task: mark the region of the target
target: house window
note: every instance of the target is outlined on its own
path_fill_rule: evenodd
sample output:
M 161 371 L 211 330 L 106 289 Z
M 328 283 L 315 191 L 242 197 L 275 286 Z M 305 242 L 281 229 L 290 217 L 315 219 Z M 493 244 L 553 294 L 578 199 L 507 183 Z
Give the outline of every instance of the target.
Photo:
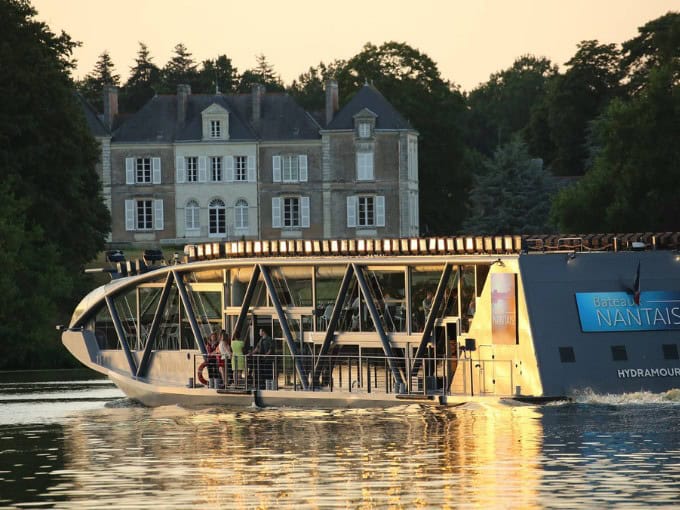
M 187 230 L 195 230 L 200 229 L 200 225 L 199 216 L 200 210 L 198 202 L 194 200 L 190 200 L 187 204 L 185 210 L 185 224 Z
M 224 202 L 219 199 L 213 199 L 209 205 L 209 236 L 214 237 L 222 236 L 226 235 L 226 210 Z
M 222 157 L 210 157 L 211 181 L 215 182 L 219 182 L 223 180 L 222 177 Z
M 295 197 L 288 197 L 283 199 L 283 227 L 295 227 L 300 226 L 300 203 L 299 198 Z
M 359 196 L 358 199 L 357 222 L 357 226 L 366 227 L 375 226 L 375 219 L 374 196 Z
M 211 120 L 210 123 L 210 134 L 211 138 L 220 138 L 221 136 L 221 122 L 218 120 Z
M 612 357 L 613 361 L 628 361 L 627 353 L 625 345 L 615 345 L 611 347 Z
M 136 200 L 136 230 L 152 230 L 153 226 L 153 205 L 152 200 Z
M 247 230 L 248 228 L 248 205 L 247 201 L 241 199 L 236 202 L 234 212 L 235 210 L 235 219 L 234 224 L 236 229 Z
M 276 197 L 272 198 L 272 228 L 308 228 L 310 225 L 310 206 L 309 197 L 305 196 L 299 197 Z
M 360 227 L 385 227 L 385 197 L 380 195 L 367 195 L 365 196 L 351 196 L 347 197 L 347 226 L 351 228 Z
M 370 138 L 371 134 L 371 128 L 370 123 L 366 122 L 360 122 L 358 127 L 359 137 L 362 138 Z
M 186 161 L 186 178 L 187 182 L 198 182 L 198 157 L 187 157 L 185 161 Z
M 308 178 L 308 161 L 306 153 L 297 155 L 279 155 L 273 156 L 273 182 L 280 182 L 291 183 L 300 182 L 307 182 Z
M 247 156 L 234 156 L 234 181 L 248 181 L 247 168 Z
M 145 157 L 147 158 L 136 158 L 135 166 L 136 172 L 136 183 L 151 183 L 152 181 L 151 158 Z
M 373 152 L 361 152 L 357 154 L 357 180 L 374 180 L 373 156 Z

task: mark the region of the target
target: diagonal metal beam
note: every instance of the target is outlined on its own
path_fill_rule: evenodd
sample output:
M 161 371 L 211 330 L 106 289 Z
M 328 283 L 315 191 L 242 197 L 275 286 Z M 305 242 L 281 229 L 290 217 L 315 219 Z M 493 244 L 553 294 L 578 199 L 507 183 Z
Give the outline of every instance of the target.
M 174 276 L 172 272 L 168 272 L 164 286 L 162 290 L 156 311 L 153 318 L 146 342 L 142 358 L 138 367 L 136 375 L 138 377 L 146 377 L 148 369 L 150 357 L 160 325 L 161 318 L 165 310 L 172 287 Z
M 304 368 L 302 364 L 299 356 L 297 356 L 297 352 L 287 320 L 274 286 L 269 272 L 269 268 L 265 266 L 259 265 L 267 290 L 276 310 L 280 324 L 291 354 L 293 357 L 299 379 L 304 390 L 308 390 L 309 387 Z
M 411 373 L 417 374 L 419 363 L 422 359 L 429 340 L 430 340 L 435 320 L 440 310 L 441 305 L 446 289 L 446 285 L 451 274 L 453 265 L 446 263 L 436 290 L 431 309 L 426 321 L 422 334 L 419 346 L 413 359 L 412 368 Z
M 335 330 L 344 304 L 347 292 L 354 270 L 352 265 L 348 265 L 343 278 L 333 309 L 327 328 L 326 334 L 313 369 L 311 379 L 315 384 L 317 372 L 324 356 L 328 353 L 330 346 L 335 334 Z
M 247 316 L 260 273 L 260 265 L 254 265 L 252 274 L 244 297 L 242 303 L 241 309 L 232 333 L 233 336 L 239 338 L 244 338 L 241 334 L 246 321 Z
M 190 300 L 182 277 L 177 270 L 172 270 L 172 272 L 178 291 L 193 333 L 196 345 L 204 356 L 206 356 L 207 352 L 199 326 L 196 320 Z
M 354 262 L 352 266 L 356 275 L 365 302 L 372 320 L 381 340 L 386 357 L 396 383 L 398 388 L 404 382 L 400 371 L 395 361 L 390 342 L 381 323 L 379 315 L 372 298 L 367 283 L 361 270 Z
M 105 300 L 114 325 L 115 330 L 120 344 L 124 352 L 130 368 L 131 375 L 134 377 L 137 371 L 136 364 L 131 352 L 125 336 L 125 332 L 124 330 L 114 303 L 110 296 L 106 296 Z

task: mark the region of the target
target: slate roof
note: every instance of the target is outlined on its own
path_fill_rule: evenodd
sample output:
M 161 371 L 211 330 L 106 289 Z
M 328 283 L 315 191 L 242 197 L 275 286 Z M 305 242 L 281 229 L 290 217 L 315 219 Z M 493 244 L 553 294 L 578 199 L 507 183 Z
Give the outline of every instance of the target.
M 413 129 L 409 122 L 405 119 L 377 89 L 371 85 L 365 84 L 353 97 L 335 116 L 332 120 L 325 128 L 329 130 L 354 129 L 354 116 L 366 107 L 377 115 L 376 124 L 376 129 Z
M 79 93 L 75 93 L 76 98 L 80 104 L 82 111 L 84 115 L 90 131 L 93 136 L 98 137 L 107 137 L 111 135 L 108 129 L 103 123 L 94 109 L 84 97 Z
M 229 113 L 229 128 L 230 140 L 279 140 L 316 139 L 320 138 L 318 123 L 287 94 L 263 94 L 260 121 L 254 124 L 250 122 L 252 109 L 252 94 L 230 95 L 213 95 L 193 94 L 188 96 L 186 118 L 183 127 L 177 124 L 177 99 L 175 95 L 165 95 L 155 96 L 136 113 L 131 116 L 116 129 L 113 135 L 113 142 L 164 142 L 202 140 L 202 125 L 201 112 L 214 103 L 226 109 Z

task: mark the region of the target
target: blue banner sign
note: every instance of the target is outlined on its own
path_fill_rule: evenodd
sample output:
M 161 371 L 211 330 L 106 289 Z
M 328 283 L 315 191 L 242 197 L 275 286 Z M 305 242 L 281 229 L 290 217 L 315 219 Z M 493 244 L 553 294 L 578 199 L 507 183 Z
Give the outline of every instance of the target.
M 680 329 L 680 291 L 649 291 L 641 292 L 639 304 L 636 304 L 632 293 L 620 292 L 607 292 L 575 293 L 582 332 L 609 332 L 671 330 Z

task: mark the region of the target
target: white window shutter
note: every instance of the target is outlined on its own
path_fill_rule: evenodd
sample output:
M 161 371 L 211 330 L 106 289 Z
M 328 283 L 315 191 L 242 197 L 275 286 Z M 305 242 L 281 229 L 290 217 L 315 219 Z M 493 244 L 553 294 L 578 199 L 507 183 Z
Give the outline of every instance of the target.
M 183 157 L 176 157 L 176 183 L 183 183 L 186 181 L 185 158 Z
M 272 228 L 281 228 L 281 197 L 273 197 L 272 200 Z
M 301 199 L 301 227 L 305 228 L 309 228 L 310 224 L 310 202 L 308 196 L 302 196 Z
M 256 177 L 255 160 L 254 156 L 247 156 L 247 178 L 248 182 L 254 182 L 256 181 Z
M 299 182 L 308 182 L 308 172 L 307 155 L 299 155 Z
M 200 158 L 199 156 L 199 161 L 198 178 L 199 182 L 207 182 L 207 159 L 205 156 L 201 156 Z
M 161 159 L 158 157 L 153 157 L 152 160 L 152 166 L 153 184 L 161 184 Z
M 156 199 L 153 201 L 154 209 L 154 230 L 164 230 L 163 200 L 162 199 Z
M 281 182 L 281 156 L 273 156 L 272 160 L 273 170 L 273 182 Z
M 376 202 L 375 207 L 375 223 L 377 227 L 385 227 L 385 196 L 376 196 L 375 199 Z
M 126 184 L 135 184 L 135 158 L 125 158 L 126 178 Z
M 347 196 L 347 227 L 353 228 L 356 227 L 356 210 L 357 196 Z
M 229 182 L 233 182 L 234 180 L 234 157 L 232 156 L 226 156 L 224 159 L 225 163 L 226 181 Z
M 125 225 L 126 231 L 135 231 L 135 200 L 125 200 Z

